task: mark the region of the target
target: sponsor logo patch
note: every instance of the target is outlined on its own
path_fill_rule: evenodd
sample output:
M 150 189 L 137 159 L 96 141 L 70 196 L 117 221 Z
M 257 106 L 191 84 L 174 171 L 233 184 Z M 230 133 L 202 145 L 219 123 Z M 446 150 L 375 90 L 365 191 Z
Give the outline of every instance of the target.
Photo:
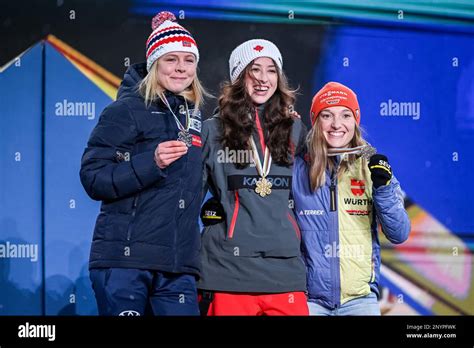
M 202 147 L 201 137 L 196 135 L 192 134 L 192 144 L 193 146 Z
M 126 310 L 119 313 L 119 316 L 140 316 L 140 313 L 134 310 Z
M 234 190 L 247 188 L 248 189 L 255 189 L 257 181 L 260 179 L 260 176 L 254 175 L 232 175 L 228 177 L 228 190 Z M 282 189 L 286 189 L 286 190 L 291 188 L 292 176 L 267 176 L 266 178 L 272 185 L 271 189 L 274 190 Z
M 356 196 L 361 196 L 364 194 L 365 190 L 365 184 L 363 180 L 353 179 L 351 179 L 351 192 Z

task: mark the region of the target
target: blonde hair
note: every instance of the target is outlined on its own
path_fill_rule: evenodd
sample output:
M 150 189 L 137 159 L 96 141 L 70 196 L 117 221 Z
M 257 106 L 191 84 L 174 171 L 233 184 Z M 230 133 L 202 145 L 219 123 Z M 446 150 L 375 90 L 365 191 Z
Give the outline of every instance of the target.
M 326 180 L 326 168 L 329 168 L 331 173 L 335 168 L 335 164 L 334 161 L 328 158 L 328 149 L 327 142 L 321 128 L 321 118 L 318 116 L 314 125 L 308 134 L 306 139 L 308 150 L 310 167 L 309 168 L 309 177 L 311 189 L 314 191 L 325 184 Z M 362 135 L 364 131 L 356 122 L 354 136 L 349 145 L 350 147 L 354 147 L 367 144 Z M 350 167 L 359 157 L 353 154 L 348 156 L 348 160 L 341 162 L 337 175 L 347 171 Z
M 146 106 L 148 107 L 155 101 L 161 97 L 165 89 L 158 83 L 158 74 L 157 72 L 160 59 L 158 59 L 152 66 L 150 70 L 143 80 L 139 83 L 138 90 L 140 94 L 141 94 L 145 101 Z M 179 94 L 189 101 L 193 103 L 195 109 L 199 109 L 204 103 L 204 96 L 209 97 L 213 96 L 205 90 L 197 76 L 197 72 L 190 86 Z

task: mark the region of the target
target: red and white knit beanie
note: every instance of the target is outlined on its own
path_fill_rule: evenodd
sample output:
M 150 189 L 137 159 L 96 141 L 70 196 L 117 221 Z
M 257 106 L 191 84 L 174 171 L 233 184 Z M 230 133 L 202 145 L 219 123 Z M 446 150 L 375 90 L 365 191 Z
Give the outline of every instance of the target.
M 150 71 L 151 67 L 155 61 L 166 53 L 178 51 L 179 52 L 189 52 L 195 54 L 197 63 L 199 60 L 199 54 L 197 45 L 191 34 L 183 27 L 176 22 L 176 17 L 171 12 L 163 11 L 155 16 L 152 21 L 152 27 L 153 31 L 149 37 L 146 44 L 146 49 L 147 71 Z

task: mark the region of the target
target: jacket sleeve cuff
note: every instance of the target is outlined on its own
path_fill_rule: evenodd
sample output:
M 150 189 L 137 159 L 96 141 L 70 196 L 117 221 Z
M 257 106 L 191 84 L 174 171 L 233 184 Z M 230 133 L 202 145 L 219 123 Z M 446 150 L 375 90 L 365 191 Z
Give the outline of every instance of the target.
M 146 187 L 167 176 L 167 172 L 166 168 L 163 170 L 159 168 L 155 162 L 154 157 L 154 151 L 150 151 L 141 153 L 131 157 L 131 163 L 134 171 L 137 178 L 141 184 L 142 188 Z

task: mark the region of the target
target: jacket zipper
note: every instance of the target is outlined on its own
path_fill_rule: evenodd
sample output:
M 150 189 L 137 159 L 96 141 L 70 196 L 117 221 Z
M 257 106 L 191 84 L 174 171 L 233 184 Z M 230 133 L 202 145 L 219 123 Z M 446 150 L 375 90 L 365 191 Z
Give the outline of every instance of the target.
M 177 237 L 178 239 L 177 233 L 174 233 L 174 245 L 173 243 L 174 251 L 174 261 L 173 269 L 174 271 L 178 264 L 178 260 L 177 243 Z M 181 191 L 179 202 L 183 199 L 183 197 L 184 191 Z M 181 185 L 182 179 L 180 179 L 179 184 L 181 188 Z M 186 202 L 185 204 L 187 204 Z
M 337 213 L 337 175 L 339 167 L 339 162 L 333 173 L 332 171 L 331 178 L 330 192 L 331 194 L 330 211 L 336 212 L 333 215 L 333 225 L 331 230 L 333 234 L 332 239 L 335 243 L 336 240 L 340 241 L 336 237 L 339 232 L 338 229 L 336 230 L 338 214 Z M 338 286 L 340 289 L 339 265 L 337 257 L 333 257 L 332 268 L 334 276 L 333 291 L 333 300 L 334 308 L 339 308 L 340 294 L 338 299 L 337 296 L 337 292 Z
M 299 229 L 298 225 L 294 218 L 293 218 L 289 212 L 287 214 L 288 218 L 292 224 L 295 231 L 296 235 L 297 236 L 300 241 L 301 239 L 301 233 Z
M 132 214 L 131 212 L 132 217 L 127 230 L 127 241 L 130 241 L 131 239 L 131 235 L 134 222 L 135 218 L 137 205 L 139 194 L 137 194 L 134 198 L 132 208 Z
M 371 276 L 370 283 L 373 283 L 375 280 L 375 263 L 372 257 L 371 264 Z
M 228 238 L 231 239 L 233 238 L 234 231 L 237 218 L 239 209 L 239 198 L 238 191 L 234 191 L 235 195 L 235 205 L 231 222 L 230 227 L 228 233 Z
M 255 117 L 256 127 L 259 135 L 261 148 L 264 155 L 265 151 L 265 147 L 266 148 L 265 144 L 265 140 L 262 126 L 259 118 L 258 111 L 256 108 L 256 113 Z
M 336 174 L 333 172 L 331 175 L 330 195 L 330 211 L 336 211 L 336 177 L 335 179 Z

